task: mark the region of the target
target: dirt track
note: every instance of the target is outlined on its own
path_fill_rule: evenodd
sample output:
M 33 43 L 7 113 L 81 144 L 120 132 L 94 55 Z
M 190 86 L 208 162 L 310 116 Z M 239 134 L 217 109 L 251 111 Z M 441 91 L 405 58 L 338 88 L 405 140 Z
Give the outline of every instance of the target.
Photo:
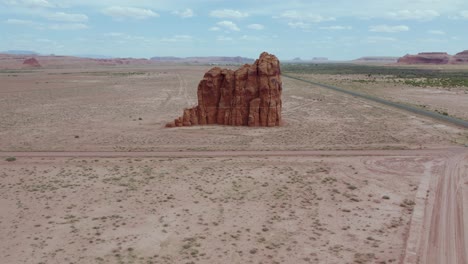
M 435 198 L 432 204 L 432 213 L 430 221 L 428 241 L 424 241 L 423 253 L 421 263 L 461 263 L 459 264 L 468 263 L 467 252 L 467 234 L 466 229 L 468 223 L 463 208 L 463 188 L 466 183 L 463 177 L 467 175 L 467 172 L 465 164 L 468 159 L 466 152 L 449 156 L 445 165 L 444 176 L 439 178 L 435 193 Z
M 425 263 L 432 264 L 445 263 L 462 264 L 467 263 L 467 241 L 468 233 L 466 229 L 468 222 L 466 207 L 463 202 L 467 192 L 465 185 L 467 184 L 467 175 L 468 153 L 463 148 L 452 152 L 447 152 L 441 164 L 430 164 L 429 172 L 434 172 L 434 170 L 440 170 L 441 172 L 437 177 L 434 173 L 430 173 L 422 177 L 420 187 L 422 193 L 418 193 L 416 199 L 416 204 L 412 219 L 411 228 L 407 242 L 406 255 L 403 263 Z
M 424 156 L 464 150 L 463 148 L 455 147 L 450 148 L 439 148 L 420 150 L 339 150 L 335 151 L 305 150 L 292 151 L 284 150 L 285 151 L 277 150 L 271 151 L 267 150 L 263 151 L 157 151 L 153 152 L 141 151 L 81 151 L 61 151 L 43 152 L 39 151 L 35 152 L 0 152 L 0 156 L 9 157 L 7 156 L 22 157 L 47 157 L 51 158 L 68 157 L 99 157 L 103 158 L 128 157 L 225 157 L 248 156 L 256 156 L 260 157 L 265 156 Z

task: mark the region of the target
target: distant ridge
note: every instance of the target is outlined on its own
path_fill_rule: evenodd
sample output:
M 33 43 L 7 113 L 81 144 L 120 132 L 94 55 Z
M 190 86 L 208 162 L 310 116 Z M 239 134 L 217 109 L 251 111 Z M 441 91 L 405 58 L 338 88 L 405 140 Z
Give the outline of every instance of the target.
M 366 56 L 356 59 L 351 61 L 355 63 L 383 63 L 381 64 L 390 63 L 395 63 L 398 61 L 398 57 L 382 56 Z
M 111 59 L 115 58 L 115 57 L 103 55 L 93 54 L 80 54 L 76 55 L 72 55 L 75 57 L 82 58 L 101 59 Z
M 4 51 L 0 52 L 0 53 L 12 55 L 39 55 L 39 53 L 33 51 L 23 50 L 7 50 L 9 51 Z
M 149 60 L 157 62 L 180 62 L 185 63 L 216 64 L 240 64 L 253 63 L 255 60 L 251 58 L 242 57 L 238 56 L 234 57 L 217 56 L 197 57 L 187 57 L 183 58 L 181 57 L 165 56 L 163 57 L 153 57 Z

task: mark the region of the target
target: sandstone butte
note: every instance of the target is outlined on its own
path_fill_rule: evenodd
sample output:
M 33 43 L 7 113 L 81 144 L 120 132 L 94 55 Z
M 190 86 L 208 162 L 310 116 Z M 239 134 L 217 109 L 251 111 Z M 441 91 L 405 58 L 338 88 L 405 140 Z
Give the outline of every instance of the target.
M 420 53 L 416 55 L 406 55 L 398 59 L 398 64 L 468 64 L 468 50 L 464 51 L 456 54 L 457 55 L 452 56 L 444 52 L 432 52 Z
M 41 67 L 40 63 L 38 62 L 36 58 L 30 58 L 25 60 L 24 59 L 23 65 L 26 67 L 32 67 L 36 68 L 37 67 Z
M 192 108 L 184 109 L 183 116 L 167 124 L 166 127 L 176 127 L 200 125 L 209 125 L 213 124 L 235 126 L 258 126 L 267 127 L 280 126 L 282 122 L 281 118 L 282 102 L 281 98 L 282 92 L 282 86 L 280 64 L 276 56 L 264 52 L 260 56 L 252 65 L 246 64 L 237 70 L 222 69 L 218 67 L 213 68 L 207 72 L 199 83 L 197 92 L 198 100 L 198 105 Z
M 459 63 L 468 64 L 468 50 L 465 50 L 465 51 L 458 53 L 457 54 L 453 56 L 453 59 L 455 63 Z

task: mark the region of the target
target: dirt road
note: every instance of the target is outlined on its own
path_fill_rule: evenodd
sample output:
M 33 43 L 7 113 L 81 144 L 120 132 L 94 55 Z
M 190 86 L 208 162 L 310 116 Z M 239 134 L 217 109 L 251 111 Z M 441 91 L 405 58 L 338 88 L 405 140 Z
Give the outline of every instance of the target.
M 467 230 L 468 224 L 467 207 L 464 203 L 468 193 L 466 188 L 468 172 L 467 168 L 468 162 L 468 151 L 461 149 L 460 150 L 446 153 L 441 164 L 432 164 L 428 169 L 428 174 L 423 176 L 416 199 L 416 204 L 412 219 L 411 228 L 407 242 L 406 256 L 402 263 L 417 264 L 415 263 L 434 264 L 446 263 L 455 264 L 463 264 L 468 263 L 468 234 Z M 433 173 L 438 170 L 442 173 Z
M 156 151 L 152 152 L 140 151 L 73 151 L 70 152 L 64 151 L 40 152 L 42 151 L 28 152 L 0 152 L 0 157 L 46 157 L 51 158 L 58 157 L 92 157 L 103 158 L 126 157 L 225 157 L 248 156 L 394 156 L 424 156 L 436 154 L 440 154 L 457 151 L 464 151 L 464 148 L 453 147 L 451 148 L 441 148 L 418 150 L 334 150 L 330 151 L 312 150 L 301 150 L 295 151 L 283 150 L 285 151 L 278 150 L 268 151 L 270 150 L 260 151 Z
M 466 227 L 468 227 L 467 217 L 463 207 L 464 195 L 463 190 L 465 183 L 467 173 L 466 164 L 468 157 L 466 152 L 447 157 L 448 158 L 445 165 L 444 175 L 438 179 L 438 183 L 435 192 L 435 199 L 434 199 L 430 221 L 428 241 L 424 241 L 423 253 L 421 263 L 449 263 L 458 264 L 468 263 L 467 236 Z

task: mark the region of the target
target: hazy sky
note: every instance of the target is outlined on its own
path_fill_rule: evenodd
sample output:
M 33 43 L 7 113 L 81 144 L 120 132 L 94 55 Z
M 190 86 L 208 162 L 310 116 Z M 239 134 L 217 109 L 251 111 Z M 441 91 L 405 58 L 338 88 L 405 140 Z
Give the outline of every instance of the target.
M 281 59 L 324 57 L 332 59 L 352 59 L 366 55 L 381 55 L 396 56 L 424 51 L 445 51 L 453 53 L 468 49 L 468 0 L 274 0 L 238 0 L 234 1 L 206 0 L 183 1 L 179 0 L 136 0 L 132 1 L 114 0 L 0 0 L 0 50 L 24 49 L 47 54 L 64 54 L 68 55 L 89 54 L 129 57 L 176 56 L 232 56 L 257 57 L 260 52 L 267 51 L 275 54 Z

